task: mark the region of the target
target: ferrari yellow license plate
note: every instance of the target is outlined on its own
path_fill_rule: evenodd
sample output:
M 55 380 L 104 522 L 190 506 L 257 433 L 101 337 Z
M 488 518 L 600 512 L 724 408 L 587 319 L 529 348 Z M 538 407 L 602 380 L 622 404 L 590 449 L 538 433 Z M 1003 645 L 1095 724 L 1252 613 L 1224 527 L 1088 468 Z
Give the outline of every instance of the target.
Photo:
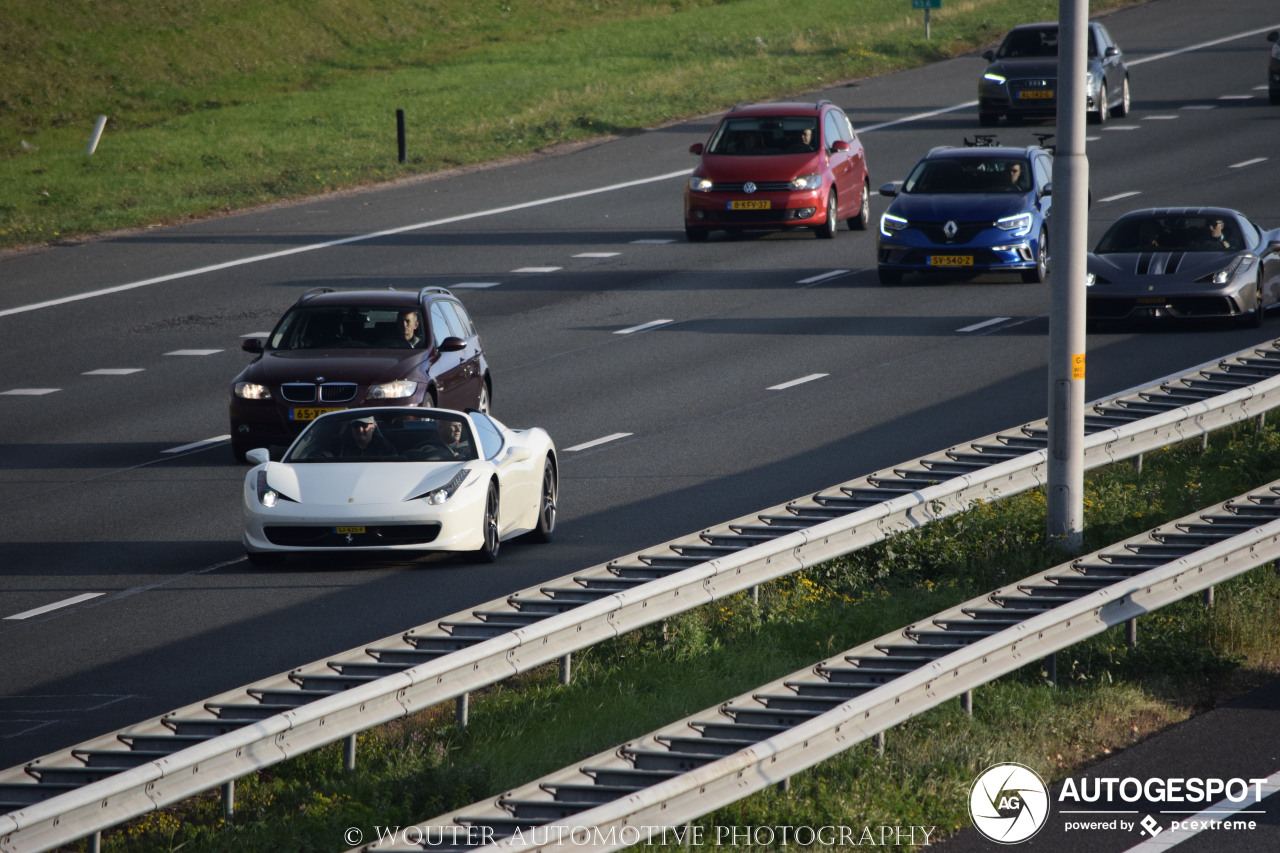
M 340 407 L 334 408 L 305 408 L 300 407 L 290 409 L 290 419 L 294 421 L 309 421 L 329 412 L 344 410 Z
M 1019 92 L 1019 98 L 1025 100 L 1038 100 L 1051 99 L 1055 96 L 1053 90 L 1024 90 Z
M 366 533 L 366 527 L 362 526 L 342 526 L 334 528 L 334 533 L 339 535 L 344 534 L 362 534 Z
M 973 256 L 951 255 L 932 255 L 928 257 L 930 266 L 972 266 L 974 262 Z
M 766 210 L 771 209 L 771 200 L 737 200 L 728 202 L 728 209 L 733 210 Z

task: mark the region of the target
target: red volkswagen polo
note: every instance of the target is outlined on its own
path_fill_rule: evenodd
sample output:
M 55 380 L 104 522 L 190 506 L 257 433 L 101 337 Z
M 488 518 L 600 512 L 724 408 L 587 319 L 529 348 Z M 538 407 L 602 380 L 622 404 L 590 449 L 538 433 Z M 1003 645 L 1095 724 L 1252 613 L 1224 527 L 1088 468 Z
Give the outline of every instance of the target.
M 834 238 L 840 219 L 847 219 L 850 229 L 865 230 L 869 222 L 869 180 L 863 147 L 845 113 L 827 99 L 811 103 L 740 104 L 723 117 L 706 144 L 696 143 L 689 150 L 702 158 L 685 189 L 685 230 L 689 241 L 704 241 L 712 230 L 734 231 L 809 228 L 820 238 Z

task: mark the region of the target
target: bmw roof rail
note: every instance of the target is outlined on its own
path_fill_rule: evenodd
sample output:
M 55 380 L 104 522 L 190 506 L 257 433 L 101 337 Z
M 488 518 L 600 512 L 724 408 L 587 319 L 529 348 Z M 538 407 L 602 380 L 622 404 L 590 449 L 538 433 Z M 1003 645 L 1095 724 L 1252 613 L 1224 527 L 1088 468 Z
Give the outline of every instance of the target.
M 971 139 L 967 137 L 964 138 L 964 147 L 997 147 L 999 143 L 995 134 L 980 134 L 975 136 Z
M 304 292 L 296 301 L 300 302 L 321 294 L 335 292 L 335 288 L 329 287 L 313 287 Z
M 453 296 L 450 290 L 439 286 L 426 286 L 420 289 L 418 296 L 419 302 L 429 294 L 434 293 L 449 296 Z

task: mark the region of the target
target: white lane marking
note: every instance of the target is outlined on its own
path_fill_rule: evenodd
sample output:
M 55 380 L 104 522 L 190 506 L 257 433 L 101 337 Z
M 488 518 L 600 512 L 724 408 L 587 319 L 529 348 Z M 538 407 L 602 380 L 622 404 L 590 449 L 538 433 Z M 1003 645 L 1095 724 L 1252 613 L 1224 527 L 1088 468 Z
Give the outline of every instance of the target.
M 51 307 L 148 286 L 265 261 L 278 259 L 312 251 L 376 239 L 545 205 L 658 182 L 688 175 L 693 171 L 691 167 L 666 174 L 480 211 L 322 242 L 224 262 L 43 302 L 1 310 L 0 317 Z
M 637 245 L 664 245 L 676 243 L 676 239 L 664 238 L 662 239 L 640 239 L 631 241 L 632 244 Z
M 1107 132 L 1123 132 L 1132 131 L 1140 129 L 1139 125 L 1110 125 L 1103 129 Z
M 627 335 L 644 331 L 675 322 L 671 319 L 659 319 L 635 326 L 613 332 L 616 335 Z
M 555 266 L 531 266 L 514 269 L 511 273 L 522 274 L 545 274 L 559 271 L 563 267 Z
M 1128 849 L 1124 853 L 1154 853 L 1171 849 L 1210 828 L 1209 822 L 1215 820 L 1224 820 L 1235 814 L 1264 814 L 1265 810 L 1244 811 L 1247 807 L 1255 805 L 1264 799 L 1280 790 L 1280 770 L 1265 779 L 1260 792 L 1253 786 L 1249 787 L 1249 795 L 1238 803 L 1225 799 L 1183 820 L 1187 822 L 1196 821 L 1199 828 L 1193 829 L 1168 829 Z M 1162 811 L 1161 814 L 1188 814 L 1184 812 L 1170 812 Z
M 573 258 L 609 258 L 618 256 L 621 253 L 615 252 L 585 252 L 572 255 Z
M 1216 104 L 1192 104 L 1180 107 L 1181 110 L 1211 110 L 1216 109 Z
M 584 450 L 634 435 L 631 433 L 617 433 L 577 445 L 565 449 L 565 452 L 574 452 Z
M 166 356 L 206 356 L 223 352 L 221 349 L 182 349 L 165 353 Z
M 1118 194 L 1097 200 L 1100 203 L 1104 203 L 1111 202 L 1135 196 L 1141 194 L 1141 191 L 1130 191 Z
M 244 339 L 257 338 L 264 338 L 270 335 L 270 331 L 259 331 L 240 335 L 240 338 Z
M 1163 114 L 1159 115 L 1152 115 L 1144 116 L 1142 120 L 1151 120 L 1160 121 L 1175 120 L 1180 117 L 1176 115 L 1168 115 Z
M 864 133 L 897 125 L 938 116 L 957 111 L 974 107 L 978 104 L 977 99 L 949 107 L 925 112 L 902 118 L 864 127 L 856 132 Z
M 1268 91 L 1270 87 L 1267 85 L 1259 85 L 1254 87 L 1253 91 Z
M 1228 168 L 1236 169 L 1258 164 L 1267 161 L 1268 157 L 1258 157 L 1253 159 L 1230 165 Z
M 231 436 L 229 434 L 215 437 L 160 451 L 166 454 L 175 454 L 217 443 L 221 443 L 229 440 Z
M 90 376 L 95 375 L 112 376 L 127 375 L 138 372 L 142 372 L 143 368 L 116 368 L 114 369 L 100 369 L 84 372 L 80 375 Z
M 782 390 L 813 381 L 830 375 L 826 373 L 816 373 L 767 388 L 766 390 Z
M 1086 136 L 1086 142 L 1094 142 L 1098 141 L 1103 137 L 1097 136 Z
M 23 620 L 37 616 L 59 609 L 67 607 L 105 595 L 105 593 L 98 592 L 96 593 L 86 593 L 54 603 L 5 617 L 5 620 Z
M 460 282 L 449 286 L 450 289 L 483 289 L 498 286 L 501 282 Z
M 27 396 L 38 396 L 52 393 L 62 390 L 59 388 L 19 388 L 1 392 L 0 395 Z
M 846 274 L 850 271 L 843 268 L 831 271 L 798 281 L 797 283 L 802 285 L 815 283 Z
M 1010 320 L 1012 318 L 1006 317 L 997 317 L 982 322 L 964 327 L 956 330 L 959 333 L 966 333 L 978 330 L 983 328 Z
M 1146 63 L 1161 60 L 1179 55 L 1241 39 L 1263 34 L 1277 28 L 1280 24 L 1272 24 L 1272 25 L 1254 30 L 1235 34 L 1214 40 L 1196 44 L 1183 48 L 1130 61 L 1126 59 L 1126 66 L 1131 67 L 1138 66 Z
M 1251 100 L 1256 96 L 1252 94 L 1229 94 L 1227 95 L 1222 95 L 1218 96 L 1217 100 Z

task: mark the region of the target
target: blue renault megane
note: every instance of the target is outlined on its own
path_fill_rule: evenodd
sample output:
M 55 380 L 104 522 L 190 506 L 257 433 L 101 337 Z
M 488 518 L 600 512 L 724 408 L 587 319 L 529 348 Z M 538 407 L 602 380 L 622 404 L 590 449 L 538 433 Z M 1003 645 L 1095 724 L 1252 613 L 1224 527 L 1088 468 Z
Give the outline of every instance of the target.
M 878 274 L 881 284 L 899 284 L 907 272 L 932 276 L 993 272 L 1019 272 L 1024 282 L 1043 282 L 1048 275 L 1050 260 L 1047 217 L 1050 209 L 1053 156 L 1050 147 L 1001 147 L 990 137 L 981 137 L 963 147 L 936 147 L 916 164 L 905 181 L 882 185 L 879 194 L 894 199 L 880 220 L 878 243 Z

